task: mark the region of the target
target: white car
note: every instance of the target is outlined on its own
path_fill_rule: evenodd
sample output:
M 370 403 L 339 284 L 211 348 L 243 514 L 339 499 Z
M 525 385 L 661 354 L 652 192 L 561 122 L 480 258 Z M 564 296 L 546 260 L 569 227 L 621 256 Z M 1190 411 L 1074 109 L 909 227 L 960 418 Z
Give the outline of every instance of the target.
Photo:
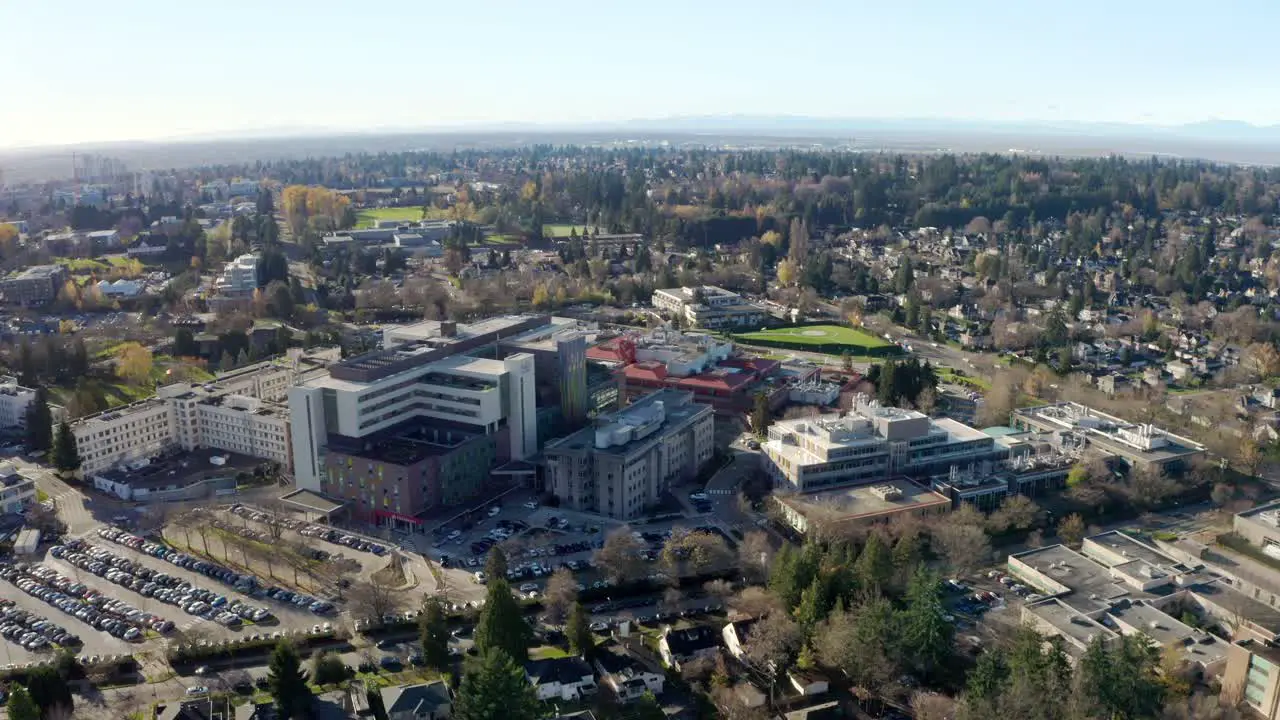
M 482 571 L 477 571 L 474 575 L 475 581 L 481 584 L 485 584 L 487 580 L 485 573 Z
M 460 530 L 454 530 L 449 533 L 448 538 L 449 540 L 453 540 L 461 537 L 462 533 Z
M 538 503 L 535 501 L 530 501 L 523 503 L 523 507 L 532 510 L 536 510 L 538 507 Z
M 491 517 L 497 516 L 501 511 L 501 506 L 491 506 L 488 511 L 488 516 Z
M 186 689 L 186 694 L 190 696 L 209 694 L 209 688 L 205 686 L 193 686 Z
M 538 586 L 534 583 L 523 583 L 519 588 L 520 592 L 527 593 L 538 590 Z

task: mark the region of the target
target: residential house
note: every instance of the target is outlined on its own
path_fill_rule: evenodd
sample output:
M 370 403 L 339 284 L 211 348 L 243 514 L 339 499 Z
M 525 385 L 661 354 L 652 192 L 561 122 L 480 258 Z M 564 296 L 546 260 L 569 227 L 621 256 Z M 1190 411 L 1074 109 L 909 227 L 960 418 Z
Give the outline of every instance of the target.
M 1099 377 L 1097 381 L 1097 385 L 1100 390 L 1105 393 L 1112 396 L 1127 389 L 1131 386 L 1129 378 L 1123 375 L 1113 373 Z
M 659 651 L 664 663 L 679 671 L 682 664 L 698 658 L 713 658 L 719 650 L 718 635 L 711 626 L 695 626 L 678 630 L 668 628 L 659 641 Z
M 635 658 L 621 651 L 616 652 L 606 648 L 598 648 L 598 655 L 594 661 L 595 670 L 599 673 L 600 684 L 608 687 L 619 701 L 624 704 L 640 698 L 647 692 L 659 695 L 664 691 L 665 676 L 649 668 Z
M 452 699 L 448 686 L 442 680 L 429 683 L 381 688 L 380 692 L 388 720 L 446 720 L 452 716 Z
M 597 689 L 594 673 L 590 665 L 580 657 L 563 657 L 529 661 L 525 663 L 526 676 L 535 689 L 539 700 L 557 699 L 567 701 L 577 700 L 595 693 Z
M 205 697 L 199 699 L 156 705 L 154 716 L 155 720 L 222 720 L 227 717 L 225 701 L 216 702 L 211 698 Z
M 807 696 L 819 695 L 829 691 L 829 680 L 825 675 L 817 671 L 794 668 L 787 672 L 788 681 L 795 690 L 801 694 Z
M 758 620 L 752 618 L 729 622 L 723 627 L 721 632 L 724 645 L 731 656 L 741 661 L 745 655 L 747 642 L 751 629 Z
M 1193 375 L 1193 371 L 1190 365 L 1179 360 L 1175 360 L 1165 363 L 1165 370 L 1170 374 L 1174 381 L 1183 381 L 1189 378 Z

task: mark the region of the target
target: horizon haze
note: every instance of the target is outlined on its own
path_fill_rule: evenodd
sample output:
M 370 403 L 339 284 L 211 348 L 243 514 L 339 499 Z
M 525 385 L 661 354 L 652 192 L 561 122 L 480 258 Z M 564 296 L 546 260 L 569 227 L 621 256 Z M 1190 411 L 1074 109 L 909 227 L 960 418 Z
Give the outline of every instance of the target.
M 583 0 L 553 0 L 533 6 L 513 0 L 495 0 L 480 17 L 469 7 L 391 0 L 377 5 L 225 2 L 215 13 L 153 0 L 136 0 L 122 7 L 75 0 L 7 6 L 12 57 L 39 59 L 18 63 L 6 90 L 15 101 L 0 108 L 0 149 L 125 142 L 229 139 L 278 135 L 686 129 L 688 119 L 728 120 L 714 130 L 745 129 L 732 118 L 806 118 L 808 131 L 860 122 L 973 130 L 975 124 L 1020 131 L 1039 126 L 1065 131 L 1186 132 L 1200 138 L 1206 122 L 1217 140 L 1233 132 L 1280 137 L 1280 97 L 1272 92 L 1268 31 L 1280 18 L 1280 7 L 1257 0 L 1230 2 L 1231 12 L 1203 13 L 1188 1 L 1115 3 L 1085 0 L 1069 8 L 987 0 L 959 6 L 940 0 L 901 4 L 820 0 L 790 14 L 762 1 L 683 3 L 661 0 L 641 6 L 612 7 Z

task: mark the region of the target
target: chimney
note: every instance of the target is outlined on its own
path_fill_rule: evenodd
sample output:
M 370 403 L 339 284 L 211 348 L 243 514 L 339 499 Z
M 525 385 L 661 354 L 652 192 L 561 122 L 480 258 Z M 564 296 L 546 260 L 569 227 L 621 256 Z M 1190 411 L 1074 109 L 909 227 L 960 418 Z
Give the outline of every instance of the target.
M 441 337 L 452 338 L 457 336 L 457 325 L 456 321 L 441 321 L 440 326 L 440 333 Z

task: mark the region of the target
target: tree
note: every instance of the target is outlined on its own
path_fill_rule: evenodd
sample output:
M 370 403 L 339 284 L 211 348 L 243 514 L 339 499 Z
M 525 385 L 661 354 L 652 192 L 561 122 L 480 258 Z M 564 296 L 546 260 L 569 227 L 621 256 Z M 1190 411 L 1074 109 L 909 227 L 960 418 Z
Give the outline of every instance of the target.
M 771 674 L 776 674 L 787 670 L 798 653 L 804 641 L 804 634 L 799 624 L 784 612 L 774 612 L 757 621 L 748 633 L 745 645 L 745 658 L 758 668 Z
M 1240 469 L 1250 477 L 1257 477 L 1260 468 L 1263 460 L 1263 454 L 1261 449 L 1251 433 L 1246 433 L 1240 441 L 1236 450 L 1236 461 Z
M 26 688 L 32 700 L 40 709 L 41 716 L 48 718 L 64 712 L 68 717 L 75 708 L 71 690 L 66 678 L 53 666 L 41 666 L 30 672 L 27 678 Z
M 354 584 L 348 592 L 348 607 L 353 616 L 358 619 L 363 619 L 373 622 L 380 622 L 383 617 L 390 614 L 394 610 L 395 602 L 389 586 L 376 578 L 369 581 Z
M 25 425 L 26 445 L 32 451 L 48 451 L 53 445 L 53 436 L 52 417 L 48 402 L 47 390 L 42 386 L 38 386 L 33 397 L 26 410 Z
M 199 354 L 199 345 L 195 342 L 193 332 L 189 329 L 185 327 L 180 327 L 175 333 L 173 348 L 173 355 L 176 357 L 192 357 Z
M 427 667 L 442 671 L 449 667 L 449 633 L 443 608 L 439 602 L 433 598 L 427 601 L 424 607 L 420 623 L 420 639 L 423 650 L 424 661 Z
M 532 685 L 528 682 L 523 668 L 500 648 L 489 648 L 482 651 L 478 658 L 469 661 L 459 689 L 453 711 L 454 720 L 538 720 L 542 715 L 542 709 Z
M 793 284 L 797 278 L 798 272 L 795 264 L 790 260 L 782 260 L 777 265 L 776 269 L 778 282 L 780 286 L 787 287 Z
M 381 696 L 381 690 L 376 686 L 371 686 L 366 691 L 366 698 L 371 716 L 376 720 L 389 720 L 386 708 Z
M 570 608 L 565 632 L 571 651 L 576 654 L 589 659 L 595 651 L 595 641 L 591 630 L 588 616 L 581 603 L 574 602 Z
M 150 350 L 136 342 L 126 342 L 116 349 L 116 374 L 122 379 L 132 384 L 137 385 L 150 381 L 153 368 L 153 358 Z
M 1028 530 L 1037 522 L 1041 510 L 1036 503 L 1024 495 L 1010 495 L 1005 497 L 999 509 L 990 515 L 989 522 L 993 532 L 1002 532 L 1006 530 Z
M 748 580 L 755 582 L 762 582 L 767 579 L 770 559 L 773 554 L 773 550 L 767 533 L 760 530 L 754 530 L 746 533 L 738 547 L 739 559 L 739 564 Z
M 482 653 L 491 649 L 498 649 L 520 662 L 527 660 L 528 650 L 531 639 L 531 629 L 524 619 L 520 606 L 516 601 L 505 578 L 489 579 L 486 598 L 474 635 L 475 646 Z
M 892 684 L 899 675 L 899 636 L 897 622 L 891 603 L 879 595 L 871 594 L 862 604 L 849 611 L 837 611 L 818 627 L 813 636 L 814 646 L 821 664 L 841 670 L 857 687 L 877 693 Z
M 560 625 L 564 622 L 573 606 L 577 603 L 578 592 L 577 587 L 577 582 L 572 572 L 566 568 L 559 568 L 550 576 L 543 593 L 543 603 L 544 617 L 547 623 L 553 625 Z
M 615 584 L 627 582 L 639 578 L 644 574 L 645 562 L 640 554 L 645 548 L 642 542 L 633 536 L 633 532 L 629 526 L 622 526 L 608 535 L 602 547 L 594 552 L 594 562 L 605 575 Z
M 275 702 L 277 710 L 283 720 L 304 717 L 311 700 L 311 691 L 307 684 L 308 675 L 301 665 L 301 660 L 294 646 L 283 639 L 276 647 L 269 662 L 268 673 L 268 682 L 269 690 Z
M 772 413 L 770 408 L 768 395 L 764 392 L 758 392 L 755 396 L 754 405 L 751 417 L 751 423 L 752 429 L 758 437 L 762 438 L 766 436 L 767 428 L 772 422 Z
M 1143 634 L 1121 635 L 1118 641 L 1109 645 L 1101 634 L 1095 636 L 1080 660 L 1078 691 L 1087 706 L 1092 708 L 1095 716 L 1130 720 L 1156 717 L 1163 703 L 1165 687 L 1156 672 L 1158 661 L 1158 651 Z
M 498 545 L 494 545 L 488 552 L 485 565 L 485 575 L 489 578 L 506 578 L 508 571 L 508 564 L 505 552 Z
M 859 587 L 865 590 L 886 589 L 893 575 L 893 559 L 879 532 L 871 532 L 854 566 L 854 572 Z
M 630 715 L 633 720 L 666 720 L 666 714 L 651 691 L 647 691 L 632 705 Z
M 41 709 L 34 700 L 24 686 L 15 683 L 11 685 L 12 692 L 7 705 L 8 717 L 12 720 L 41 720 Z
M 932 535 L 934 541 L 948 565 L 956 575 L 963 576 L 990 560 L 991 554 L 991 544 L 985 531 L 981 526 L 952 522 L 946 522 L 934 528 Z
M 1083 539 L 1086 529 L 1085 522 L 1082 516 L 1077 513 L 1073 513 L 1063 518 L 1057 525 L 1057 533 L 1064 544 L 1071 545 L 1078 545 Z
M 951 656 L 953 645 L 954 627 L 947 619 L 938 578 L 929 570 L 920 568 L 907 588 L 905 608 L 901 613 L 899 622 L 905 658 L 924 676 L 931 677 L 942 667 Z
M 68 423 L 64 421 L 59 425 L 57 435 L 54 445 L 54 456 L 55 466 L 62 471 L 72 471 L 80 467 L 80 462 L 75 437 Z
M 311 676 L 317 685 L 326 685 L 338 683 L 344 681 L 347 677 L 346 667 L 339 656 L 330 652 L 316 653 L 312 663 Z

